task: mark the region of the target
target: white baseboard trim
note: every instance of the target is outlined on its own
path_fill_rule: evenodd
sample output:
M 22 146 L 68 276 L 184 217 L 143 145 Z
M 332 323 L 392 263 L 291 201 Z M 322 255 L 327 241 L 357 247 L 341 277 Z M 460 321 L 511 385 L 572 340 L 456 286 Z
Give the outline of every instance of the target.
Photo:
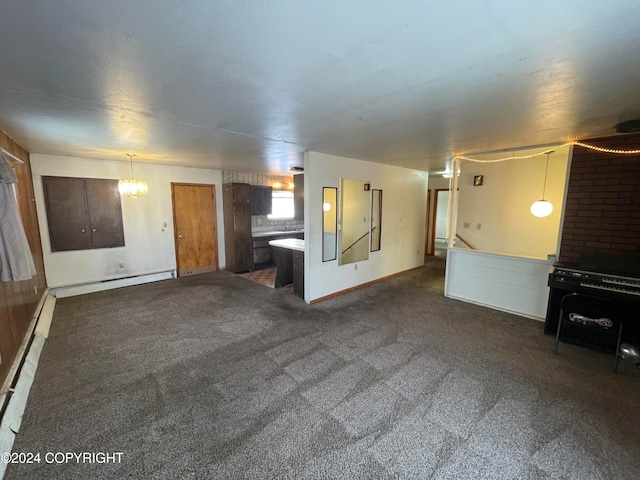
M 27 332 L 19 352 L 15 359 L 0 396 L 0 406 L 4 406 L 6 401 L 6 408 L 0 420 L 0 453 L 11 453 L 16 434 L 19 432 L 29 393 L 34 379 L 43 345 L 49 330 L 55 306 L 55 298 L 46 290 L 37 307 L 32 324 Z M 4 477 L 7 465 L 0 456 L 0 479 Z M 15 388 L 11 387 L 15 381 Z
M 455 296 L 449 294 L 445 294 L 445 297 L 485 307 L 511 314 L 538 321 L 542 322 L 546 322 L 546 319 L 522 312 L 508 309 L 490 304 Z
M 51 289 L 53 295 L 57 298 L 63 298 L 97 292 L 107 290 L 165 280 L 176 278 L 175 270 L 162 272 L 110 280 L 99 282 L 61 287 Z

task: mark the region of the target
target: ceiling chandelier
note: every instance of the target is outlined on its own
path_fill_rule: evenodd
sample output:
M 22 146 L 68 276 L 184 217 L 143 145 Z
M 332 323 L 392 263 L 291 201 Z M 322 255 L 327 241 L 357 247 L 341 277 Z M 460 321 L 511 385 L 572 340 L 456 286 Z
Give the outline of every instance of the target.
M 133 169 L 133 157 L 136 155 L 130 154 L 126 154 L 130 157 L 131 179 L 129 180 L 120 180 L 118 186 L 119 193 L 124 196 L 135 197 L 145 196 L 148 192 L 148 185 L 146 181 L 136 180 L 134 176 Z

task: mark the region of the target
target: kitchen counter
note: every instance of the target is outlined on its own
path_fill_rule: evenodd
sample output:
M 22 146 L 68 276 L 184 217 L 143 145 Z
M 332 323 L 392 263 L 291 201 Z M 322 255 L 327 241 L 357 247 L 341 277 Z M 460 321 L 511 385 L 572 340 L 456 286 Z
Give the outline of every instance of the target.
M 304 250 L 305 244 L 304 240 L 293 238 L 288 238 L 269 241 L 269 245 L 273 248 L 275 260 L 277 265 L 276 276 L 274 287 L 279 288 L 289 284 L 293 283 L 294 293 L 304 299 Z
M 252 233 L 252 241 L 253 249 L 254 265 L 267 264 L 273 261 L 274 259 L 273 247 L 268 243 L 271 241 L 285 239 L 304 239 L 304 230 L 279 230 L 277 231 L 264 231 Z
M 277 247 L 304 252 L 305 241 L 300 239 L 290 238 L 286 239 L 282 239 L 269 241 L 269 246 Z

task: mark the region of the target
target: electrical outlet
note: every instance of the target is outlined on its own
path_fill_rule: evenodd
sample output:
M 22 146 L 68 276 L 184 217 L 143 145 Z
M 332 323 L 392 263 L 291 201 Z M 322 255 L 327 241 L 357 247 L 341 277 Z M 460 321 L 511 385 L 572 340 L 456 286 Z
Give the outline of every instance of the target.
M 481 223 L 477 223 L 477 229 L 480 230 L 482 226 L 482 225 Z
M 123 269 L 125 267 L 124 262 L 120 262 L 119 264 L 119 268 Z
M 464 222 L 463 224 L 463 228 L 467 229 L 470 228 L 470 223 L 468 222 Z

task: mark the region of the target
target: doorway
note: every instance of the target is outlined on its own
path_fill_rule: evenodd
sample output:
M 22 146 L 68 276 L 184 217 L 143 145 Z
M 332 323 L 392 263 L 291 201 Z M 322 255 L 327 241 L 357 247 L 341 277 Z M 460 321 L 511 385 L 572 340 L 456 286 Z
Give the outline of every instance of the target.
M 177 273 L 179 277 L 218 270 L 218 252 L 215 186 L 198 184 L 171 183 L 172 197 Z
M 425 256 L 434 254 L 430 249 L 429 235 L 430 215 L 431 190 L 432 189 L 427 189 L 426 215 L 425 229 L 424 252 Z
M 447 240 L 447 215 L 449 200 L 449 189 L 435 189 L 434 200 L 434 204 L 432 224 L 431 250 L 435 256 L 446 256 Z

